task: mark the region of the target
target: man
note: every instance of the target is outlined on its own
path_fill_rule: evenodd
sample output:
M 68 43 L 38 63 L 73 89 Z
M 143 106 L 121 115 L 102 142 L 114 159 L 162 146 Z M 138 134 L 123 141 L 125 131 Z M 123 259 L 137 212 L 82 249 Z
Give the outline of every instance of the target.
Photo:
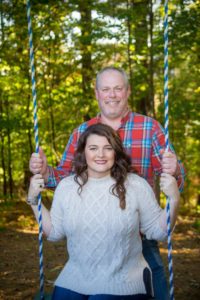
M 47 188 L 55 188 L 60 180 L 64 177 L 72 173 L 72 163 L 75 151 L 80 134 L 89 126 L 96 123 L 101 122 L 110 126 L 116 130 L 123 142 L 124 148 L 131 158 L 133 168 L 137 170 L 139 175 L 143 176 L 155 191 L 155 176 L 162 172 L 170 174 L 176 177 L 180 191 L 183 189 L 184 179 L 184 169 L 180 161 L 178 161 L 171 145 L 169 152 L 164 152 L 165 146 L 164 130 L 158 122 L 152 118 L 131 112 L 128 107 L 128 99 L 131 92 L 126 73 L 122 70 L 114 67 L 106 67 L 98 73 L 96 80 L 95 94 L 99 104 L 100 112 L 96 117 L 80 125 L 72 134 L 67 145 L 60 163 L 57 168 L 53 168 L 47 165 L 47 159 L 41 148 L 39 154 L 32 154 L 30 161 L 30 170 L 34 173 L 41 173 L 45 180 Z M 143 253 L 152 270 L 153 276 L 154 293 L 157 300 L 165 300 L 169 299 L 164 270 L 156 241 L 147 241 L 144 236 L 143 241 Z

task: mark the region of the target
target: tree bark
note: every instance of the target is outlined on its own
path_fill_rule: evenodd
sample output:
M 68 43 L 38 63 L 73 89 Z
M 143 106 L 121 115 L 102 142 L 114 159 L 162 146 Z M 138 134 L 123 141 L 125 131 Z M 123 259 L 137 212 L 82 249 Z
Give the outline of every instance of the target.
M 4 138 L 4 133 L 3 128 L 2 126 L 0 131 L 1 141 L 1 164 L 3 172 L 3 194 L 6 200 L 7 190 L 7 179 L 6 172 L 5 155 Z M 1 52 L 3 47 L 4 41 L 4 30 L 3 13 L 3 4 L 2 0 L 0 2 L 0 14 L 1 22 L 1 42 L 2 46 L 1 47 Z M 2 121 L 3 119 L 3 96 L 1 92 L 0 110 L 0 115 Z
M 7 190 L 7 179 L 6 172 L 5 155 L 4 138 L 4 134 L 3 129 L 2 127 L 0 132 L 1 140 L 1 165 L 3 172 L 3 194 L 6 200 Z M 3 119 L 3 101 L 0 101 L 0 115 L 2 121 Z
M 80 25 L 81 29 L 80 45 L 81 55 L 81 63 L 82 67 L 81 71 L 82 79 L 82 88 L 84 100 L 84 104 L 85 102 L 90 105 L 90 101 L 92 98 L 93 93 L 93 89 L 91 87 L 91 83 L 93 79 L 92 64 L 92 58 L 91 54 L 92 50 L 91 48 L 92 44 L 92 20 L 91 7 L 92 1 L 90 0 L 81 1 L 78 1 L 80 15 L 81 15 Z
M 149 65 L 149 96 L 150 108 L 150 112 L 154 118 L 156 117 L 155 113 L 154 100 L 154 68 L 153 49 L 153 5 L 152 0 L 149 0 L 149 32 L 150 42 Z
M 128 38 L 127 50 L 128 54 L 128 59 L 129 77 L 129 81 L 131 89 L 131 93 L 129 101 L 130 105 L 132 110 L 134 110 L 134 90 L 133 73 L 133 68 L 131 54 L 132 37 L 131 22 L 131 15 L 130 15 L 132 12 L 130 2 L 130 0 L 127 0 L 126 6 L 127 8 L 127 20 Z
M 7 131 L 8 149 L 8 181 L 10 197 L 12 200 L 13 196 L 13 186 L 12 169 L 12 161 L 11 144 L 11 138 L 10 129 L 11 123 L 10 125 L 9 108 L 9 103 L 7 99 L 6 99 L 5 103 L 6 111 L 7 127 Z
M 138 19 L 135 23 L 135 29 L 134 36 L 136 41 L 135 46 L 136 44 L 136 54 L 139 60 L 140 66 L 140 76 L 138 84 L 142 86 L 146 86 L 149 82 L 148 77 L 148 62 L 146 53 L 148 48 L 147 49 L 148 37 L 148 25 L 147 21 L 148 9 L 148 4 L 149 0 L 144 0 L 146 1 L 138 2 L 132 1 L 132 8 L 137 14 Z M 148 115 L 149 109 L 150 111 L 149 94 L 147 87 L 142 93 L 141 96 L 140 100 L 137 104 L 137 111 L 143 114 Z

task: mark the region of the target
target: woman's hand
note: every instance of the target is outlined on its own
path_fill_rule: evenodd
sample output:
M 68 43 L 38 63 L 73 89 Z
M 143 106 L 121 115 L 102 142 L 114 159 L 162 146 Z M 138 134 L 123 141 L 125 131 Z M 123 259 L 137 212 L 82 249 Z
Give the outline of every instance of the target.
M 44 179 L 43 179 L 41 174 L 37 174 L 35 175 L 31 178 L 28 192 L 28 198 L 32 199 L 36 198 L 39 194 L 41 192 L 44 190 Z
M 171 175 L 166 173 L 162 173 L 160 177 L 160 188 L 165 194 L 167 196 L 171 198 L 176 199 L 178 200 L 180 195 L 176 179 Z
M 32 206 L 31 207 L 34 213 L 36 219 L 39 224 L 39 214 L 37 206 L 38 202 L 37 196 L 44 190 L 44 180 L 41 174 L 36 174 L 31 178 L 28 192 L 27 203 Z M 49 211 L 41 202 L 42 222 L 42 228 L 45 235 L 48 236 L 51 230 L 51 220 Z

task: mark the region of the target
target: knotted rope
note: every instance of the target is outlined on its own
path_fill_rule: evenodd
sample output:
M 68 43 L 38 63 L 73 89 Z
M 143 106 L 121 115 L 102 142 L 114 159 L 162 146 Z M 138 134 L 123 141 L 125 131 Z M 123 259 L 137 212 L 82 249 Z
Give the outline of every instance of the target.
M 165 108 L 164 112 L 165 116 L 165 143 L 166 151 L 170 150 L 169 149 L 169 127 L 168 129 L 169 122 L 169 118 L 168 113 L 169 109 L 168 96 L 168 0 L 165 0 L 164 9 L 165 13 L 164 20 L 164 108 Z M 170 300 L 174 300 L 174 296 L 173 269 L 172 251 L 171 234 L 170 210 L 170 200 L 168 196 L 167 199 L 167 232 L 168 238 L 167 236 L 168 248 L 168 262 L 169 276 L 170 296 Z
M 35 142 L 36 146 L 35 151 L 37 154 L 39 151 L 39 140 L 38 127 L 37 108 L 37 104 L 36 83 L 35 76 L 34 57 L 33 44 L 32 25 L 30 11 L 31 9 L 29 0 L 27 0 L 27 7 L 28 29 L 29 42 L 30 54 L 30 66 L 31 72 L 32 90 L 33 104 L 34 110 L 33 114 L 34 120 L 34 132 Z M 44 281 L 43 260 L 43 242 L 42 235 L 43 231 L 42 226 L 42 215 L 41 198 L 41 194 L 39 194 L 38 197 L 38 209 L 39 231 L 39 237 L 38 235 L 39 243 L 39 260 L 40 282 L 40 299 L 44 299 Z

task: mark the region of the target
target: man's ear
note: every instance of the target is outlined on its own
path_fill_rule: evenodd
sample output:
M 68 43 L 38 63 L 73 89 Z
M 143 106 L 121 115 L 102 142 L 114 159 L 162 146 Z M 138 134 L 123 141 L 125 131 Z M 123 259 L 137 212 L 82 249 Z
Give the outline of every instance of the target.
M 99 96 L 98 93 L 98 91 L 95 87 L 95 96 L 98 101 Z

